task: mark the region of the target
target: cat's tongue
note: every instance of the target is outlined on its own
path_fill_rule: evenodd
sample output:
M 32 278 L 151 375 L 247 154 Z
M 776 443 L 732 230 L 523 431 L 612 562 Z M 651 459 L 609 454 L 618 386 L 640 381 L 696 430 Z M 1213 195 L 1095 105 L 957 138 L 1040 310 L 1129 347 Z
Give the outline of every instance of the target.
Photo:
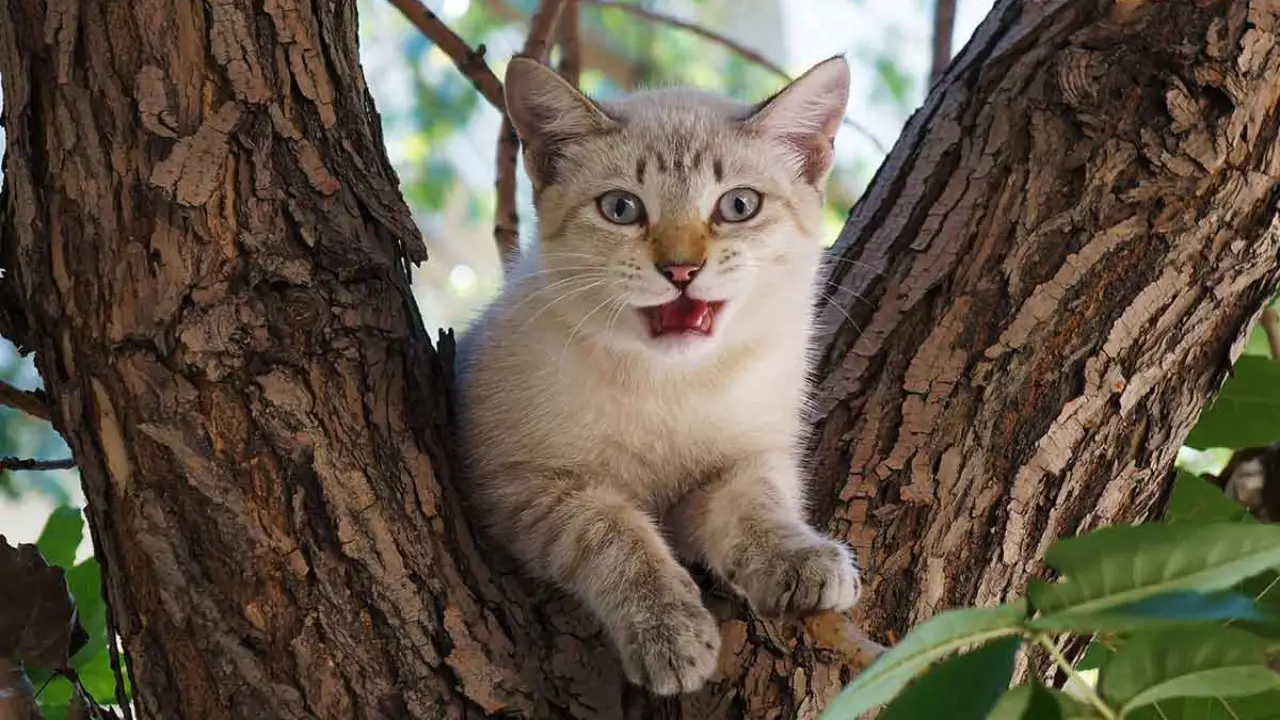
M 652 332 L 656 336 L 672 333 L 688 333 L 710 334 L 714 313 L 708 302 L 691 298 L 682 294 L 677 299 L 665 304 L 648 309 L 648 313 Z

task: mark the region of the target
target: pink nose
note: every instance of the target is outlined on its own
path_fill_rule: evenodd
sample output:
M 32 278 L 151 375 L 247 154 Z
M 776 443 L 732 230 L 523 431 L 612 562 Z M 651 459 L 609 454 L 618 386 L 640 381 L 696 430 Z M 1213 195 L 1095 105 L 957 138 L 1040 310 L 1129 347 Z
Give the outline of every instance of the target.
M 683 289 L 694 279 L 703 266 L 702 265 L 680 264 L 658 264 L 658 269 L 670 282 L 678 288 Z

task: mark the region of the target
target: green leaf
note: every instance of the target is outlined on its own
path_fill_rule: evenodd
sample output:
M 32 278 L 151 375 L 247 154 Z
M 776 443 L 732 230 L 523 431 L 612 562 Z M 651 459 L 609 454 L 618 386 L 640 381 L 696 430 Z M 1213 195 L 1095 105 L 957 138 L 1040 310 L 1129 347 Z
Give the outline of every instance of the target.
M 32 682 L 38 691 L 37 703 L 41 712 L 46 720 L 64 720 L 68 718 L 71 701 L 74 689 L 70 681 L 62 676 L 53 677 L 46 686 L 43 681 L 37 682 L 33 677 Z
M 110 664 L 109 655 L 105 652 L 99 654 L 91 661 L 77 671 L 80 682 L 84 689 L 92 699 L 100 705 L 112 705 L 116 703 L 115 692 L 115 676 Z M 122 675 L 125 679 L 125 687 L 126 697 L 130 696 L 127 669 L 127 665 L 121 663 L 121 669 Z
M 82 512 L 79 508 L 71 506 L 62 506 L 55 509 L 46 522 L 36 544 L 41 554 L 49 565 L 54 565 L 64 568 L 69 568 L 73 565 L 76 552 L 81 544 L 84 522 Z
M 1218 697 L 1208 698 L 1177 698 L 1138 708 L 1126 716 L 1126 720 L 1275 720 L 1280 703 L 1280 691 L 1243 697 L 1227 698 Z
M 1205 592 L 1224 590 L 1247 578 L 1280 565 L 1280 525 L 1220 523 L 1208 525 L 1156 524 L 1103 528 L 1087 535 L 1063 540 L 1049 549 L 1045 562 L 1067 576 L 1054 584 L 1032 579 L 1027 590 L 1032 604 L 1042 616 L 1086 615 L 1100 613 L 1168 593 L 1189 590 Z
M 1272 571 L 1260 574 L 1243 582 L 1240 587 L 1241 592 L 1261 603 L 1280 608 L 1280 573 Z
M 1221 489 L 1201 477 L 1179 470 L 1166 513 L 1165 520 L 1171 522 L 1233 522 L 1252 523 L 1257 522 L 1246 508 L 1228 498 Z
M 1184 444 L 1197 448 L 1222 447 L 1239 448 L 1268 445 L 1280 436 L 1280 364 L 1265 357 L 1243 354 L 1233 367 L 1233 376 L 1226 381 L 1213 404 L 1204 411 Z
M 1044 687 L 1038 683 L 1029 683 L 1014 687 L 1002 696 L 988 716 L 988 720 L 1093 720 L 1100 717 L 1092 706 L 1078 701 L 1062 692 Z
M 1096 632 L 1127 632 L 1222 622 L 1228 620 L 1242 620 L 1265 624 L 1280 624 L 1280 616 L 1274 611 L 1237 592 L 1202 593 L 1190 591 L 1177 591 L 1144 599 L 1135 603 L 1092 613 L 1080 613 L 1050 614 L 1035 618 L 1029 624 L 1033 629 L 1055 632 L 1091 633 Z
M 1100 688 L 1105 699 L 1121 709 L 1121 716 L 1132 709 L 1171 698 L 1186 697 L 1231 697 L 1246 696 L 1280 689 L 1280 675 L 1267 667 L 1267 641 L 1244 631 L 1220 627 L 1191 628 L 1177 633 L 1148 633 L 1133 636 L 1119 648 L 1102 673 Z
M 1076 669 L 1081 671 L 1099 669 L 1103 667 L 1114 654 L 1114 638 L 1104 636 L 1094 638 L 1087 647 L 1084 655 L 1077 664 Z
M 106 608 L 101 591 L 100 568 L 95 558 L 90 558 L 66 572 L 67 586 L 76 603 L 80 622 L 88 636 L 88 643 L 71 658 L 70 666 L 82 672 L 86 663 L 101 655 L 105 657 L 107 635 L 106 618 Z
M 905 685 L 931 665 L 970 645 L 981 644 L 1020 633 L 1026 614 L 1025 601 L 988 608 L 968 608 L 941 613 L 918 626 L 862 673 L 832 702 L 822 716 L 823 720 L 851 720 L 868 710 L 892 700 Z
M 915 720 L 919 718 L 945 717 L 951 720 L 984 720 L 999 698 L 1008 690 L 1017 652 L 1023 640 L 1015 636 L 1000 639 L 968 653 L 955 656 L 933 666 L 909 685 L 879 716 L 878 720 Z

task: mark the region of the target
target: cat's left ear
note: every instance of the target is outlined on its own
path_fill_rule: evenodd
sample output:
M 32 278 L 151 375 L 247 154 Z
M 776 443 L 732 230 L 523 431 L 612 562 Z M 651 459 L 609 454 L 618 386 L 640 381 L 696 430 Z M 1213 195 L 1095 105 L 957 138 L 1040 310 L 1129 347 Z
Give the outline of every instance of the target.
M 798 172 L 807 182 L 817 185 L 824 181 L 831 168 L 835 135 L 842 121 L 849 98 L 850 72 L 847 60 L 841 55 L 820 62 L 779 92 L 759 105 L 744 123 L 749 128 L 781 143 L 794 154 Z
M 524 56 L 517 56 L 510 59 L 505 76 L 504 96 L 507 113 L 524 147 L 527 171 L 535 189 L 554 181 L 558 173 L 563 146 L 593 134 L 607 131 L 617 126 L 597 105 L 543 63 Z

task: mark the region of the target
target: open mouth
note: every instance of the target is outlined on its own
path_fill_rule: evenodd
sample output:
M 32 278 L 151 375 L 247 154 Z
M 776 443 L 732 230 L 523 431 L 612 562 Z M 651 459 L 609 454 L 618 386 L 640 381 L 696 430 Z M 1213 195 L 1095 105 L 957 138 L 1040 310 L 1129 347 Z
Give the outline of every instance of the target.
M 648 320 L 651 334 L 655 338 L 674 335 L 697 335 L 708 336 L 713 333 L 716 316 L 723 305 L 723 301 L 708 301 L 691 298 L 683 294 L 674 300 L 662 305 L 639 309 Z

